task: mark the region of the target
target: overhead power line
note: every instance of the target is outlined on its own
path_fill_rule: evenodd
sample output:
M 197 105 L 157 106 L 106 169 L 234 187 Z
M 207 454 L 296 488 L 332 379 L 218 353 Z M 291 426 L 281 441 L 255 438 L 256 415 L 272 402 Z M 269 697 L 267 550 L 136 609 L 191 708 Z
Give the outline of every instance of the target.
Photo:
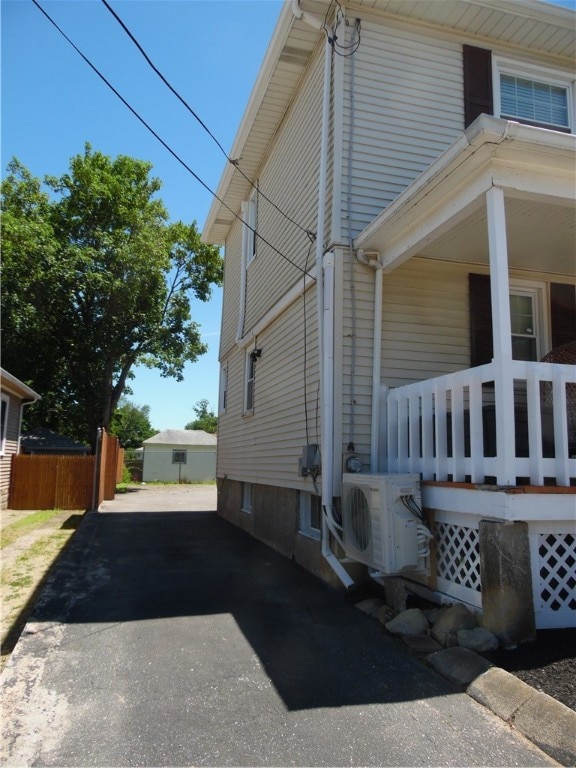
M 274 209 L 311 239 L 315 238 L 314 233 L 304 227 L 286 213 L 258 187 L 252 179 L 240 168 L 238 159 L 231 158 L 224 148 L 222 144 L 195 111 L 166 78 L 160 70 L 156 67 L 143 47 L 124 22 L 106 0 L 101 1 L 122 28 L 140 52 L 148 64 L 161 80 L 194 118 L 215 143 L 225 157 L 250 185 L 257 190 L 259 195 L 263 197 Z
M 66 34 L 41 5 L 37 0 L 31 0 L 34 4 L 90 67 L 141 123 L 196 180 L 207 191 L 227 210 L 239 221 L 250 230 L 264 243 L 283 259 L 303 274 L 307 274 L 311 277 L 314 277 L 305 270 L 278 249 L 259 233 L 256 229 L 251 226 L 214 192 L 161 137 L 128 102 Z

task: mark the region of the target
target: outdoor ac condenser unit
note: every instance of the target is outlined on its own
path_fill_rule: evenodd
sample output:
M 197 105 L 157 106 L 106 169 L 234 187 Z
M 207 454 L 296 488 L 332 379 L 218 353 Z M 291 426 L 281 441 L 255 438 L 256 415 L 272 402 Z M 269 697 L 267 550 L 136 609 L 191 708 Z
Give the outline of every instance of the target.
M 417 514 L 421 509 L 420 478 L 414 474 L 375 475 L 344 473 L 343 477 L 342 498 L 342 515 L 344 548 L 347 556 L 382 573 L 395 574 L 404 571 L 423 570 L 428 552 L 428 544 L 431 534 Z

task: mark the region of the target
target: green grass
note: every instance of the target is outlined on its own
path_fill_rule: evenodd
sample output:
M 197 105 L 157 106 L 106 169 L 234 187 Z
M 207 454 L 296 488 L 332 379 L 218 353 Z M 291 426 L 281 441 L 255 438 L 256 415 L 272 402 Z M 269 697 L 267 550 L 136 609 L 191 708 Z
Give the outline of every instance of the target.
M 47 522 L 63 511 L 59 509 L 43 510 L 34 512 L 9 524 L 1 530 L 0 549 L 5 548 L 24 535 Z

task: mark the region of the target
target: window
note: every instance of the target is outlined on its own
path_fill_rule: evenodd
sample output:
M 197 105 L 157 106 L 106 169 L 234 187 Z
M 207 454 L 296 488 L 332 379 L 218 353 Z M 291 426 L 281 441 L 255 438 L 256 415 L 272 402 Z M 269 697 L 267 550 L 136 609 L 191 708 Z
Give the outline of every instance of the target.
M 317 495 L 309 492 L 301 491 L 299 501 L 300 533 L 309 537 L 320 540 L 321 520 L 321 498 Z
M 255 188 L 249 199 L 242 205 L 243 213 L 243 217 L 245 225 L 243 228 L 243 249 L 244 263 L 246 268 L 251 264 L 256 254 L 256 243 L 257 239 L 255 233 L 257 222 L 257 191 Z
M 4 455 L 5 451 L 6 437 L 8 416 L 9 402 L 8 397 L 2 395 L 1 400 L 0 430 L 0 454 Z
M 533 294 L 510 292 L 510 299 L 511 328 L 512 336 L 512 357 L 517 360 L 534 361 L 538 360 L 536 325 L 536 315 L 535 298 Z
M 219 384 L 220 388 L 219 397 L 219 413 L 224 413 L 226 410 L 227 398 L 228 370 L 227 363 L 221 366 L 220 375 L 220 380 Z
M 533 361 L 540 360 L 548 347 L 549 335 L 553 340 L 558 337 L 558 330 L 573 322 L 574 312 L 574 295 L 562 290 L 563 284 L 549 284 L 550 304 L 548 309 L 547 286 L 543 283 L 528 281 L 510 280 L 510 312 L 513 359 Z M 490 279 L 489 275 L 469 274 L 469 285 L 471 348 L 471 365 L 476 366 L 491 362 L 493 356 L 492 337 L 493 331 L 490 293 Z M 562 303 L 558 300 L 557 295 L 566 300 Z
M 241 510 L 247 513 L 251 513 L 252 509 L 252 484 L 248 483 L 242 483 L 242 488 L 241 492 L 242 496 L 241 501 Z
M 174 449 L 172 452 L 172 464 L 187 464 L 187 450 L 180 450 Z
M 246 368 L 245 391 L 245 413 L 251 413 L 254 409 L 254 392 L 255 374 L 256 358 L 252 353 L 248 353 L 246 357 Z
M 569 132 L 573 125 L 571 92 L 574 84 L 560 73 L 531 65 L 496 59 L 494 73 L 495 112 L 499 117 L 516 120 L 527 124 Z

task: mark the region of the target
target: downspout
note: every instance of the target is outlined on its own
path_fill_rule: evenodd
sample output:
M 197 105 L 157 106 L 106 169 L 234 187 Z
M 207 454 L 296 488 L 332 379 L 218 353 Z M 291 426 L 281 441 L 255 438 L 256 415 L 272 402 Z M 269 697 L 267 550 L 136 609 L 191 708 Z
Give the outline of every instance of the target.
M 380 395 L 382 332 L 383 267 L 379 259 L 379 253 L 369 253 L 359 250 L 356 255 L 359 262 L 375 269 L 374 306 L 373 359 L 372 374 L 371 434 L 371 448 L 370 471 L 374 474 L 379 471 L 379 439 L 380 417 Z
M 242 240 L 241 271 L 240 280 L 240 296 L 239 311 L 236 338 L 237 344 L 244 335 L 245 312 L 246 300 L 246 272 L 247 230 L 243 225 Z M 243 221 L 246 221 L 247 213 L 247 204 L 242 202 L 242 215 Z
M 40 399 L 42 399 L 38 396 L 30 399 L 23 400 L 20 405 L 20 409 L 18 431 L 18 436 L 17 453 L 20 453 L 21 439 L 21 433 L 24 411 L 24 407 L 36 403 Z
M 323 511 L 321 549 L 322 555 L 347 589 L 355 583 L 330 548 L 328 516 L 333 525 L 334 403 L 334 253 L 324 253 L 327 163 L 329 144 L 330 96 L 331 85 L 332 51 L 330 40 L 327 34 L 324 53 L 324 72 L 319 177 L 316 245 L 317 309 L 321 403 L 321 433 L 322 481 L 321 503 Z M 292 10 L 295 17 L 318 30 L 325 28 L 323 22 L 300 9 L 298 0 L 292 0 Z

